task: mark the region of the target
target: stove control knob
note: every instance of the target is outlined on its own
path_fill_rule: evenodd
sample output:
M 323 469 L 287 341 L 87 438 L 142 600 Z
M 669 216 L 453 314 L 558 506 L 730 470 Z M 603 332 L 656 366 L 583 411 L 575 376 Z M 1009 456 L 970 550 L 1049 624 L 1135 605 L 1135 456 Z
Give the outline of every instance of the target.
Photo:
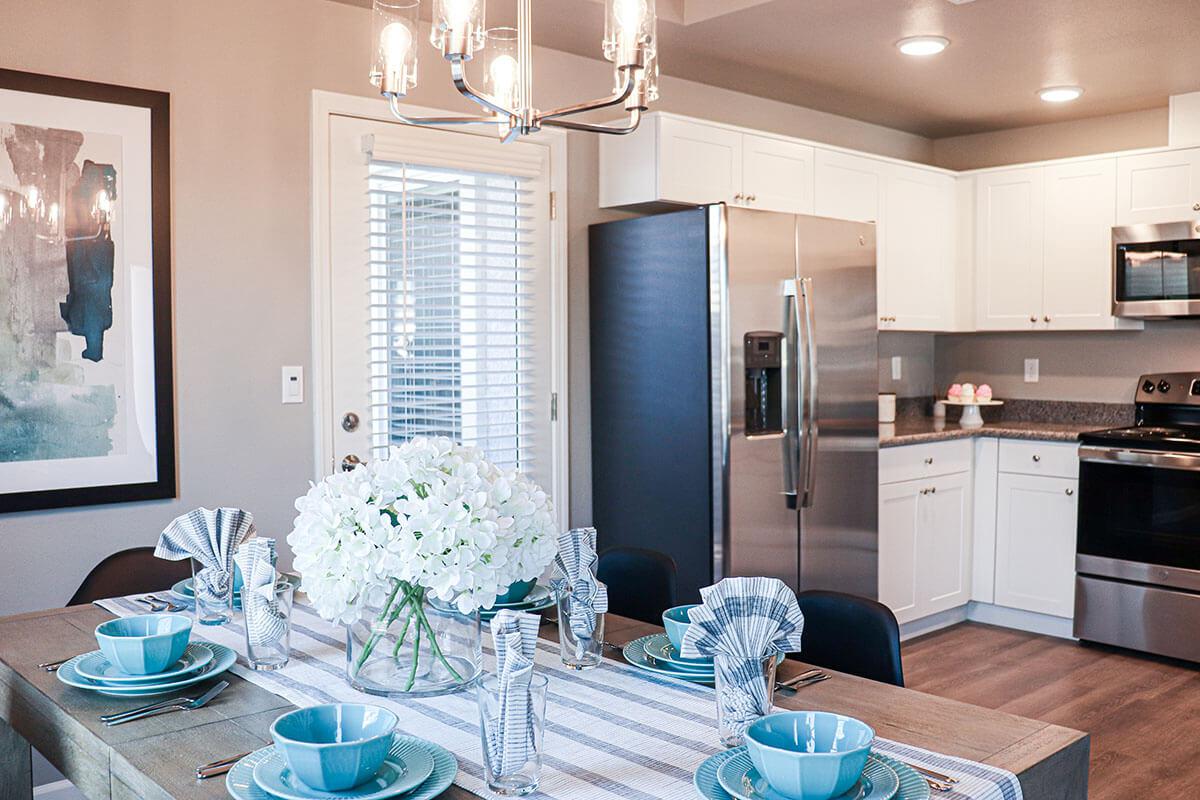
M 1162 393 L 1168 393 L 1171 388 L 1171 384 L 1165 380 L 1161 380 L 1158 384 L 1158 390 Z
M 1142 385 L 1142 389 L 1145 393 L 1149 394 L 1154 392 L 1155 388 L 1154 382 L 1150 380 L 1146 380 Z

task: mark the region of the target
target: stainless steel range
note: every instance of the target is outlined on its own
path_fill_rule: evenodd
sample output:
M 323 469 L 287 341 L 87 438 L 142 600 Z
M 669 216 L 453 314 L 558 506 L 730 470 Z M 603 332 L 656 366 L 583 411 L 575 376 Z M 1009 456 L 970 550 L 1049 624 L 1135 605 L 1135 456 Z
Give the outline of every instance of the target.
M 1077 638 L 1200 662 L 1200 548 L 1200 373 L 1170 373 L 1143 376 L 1135 396 L 1135 426 L 1081 434 L 1074 632 Z

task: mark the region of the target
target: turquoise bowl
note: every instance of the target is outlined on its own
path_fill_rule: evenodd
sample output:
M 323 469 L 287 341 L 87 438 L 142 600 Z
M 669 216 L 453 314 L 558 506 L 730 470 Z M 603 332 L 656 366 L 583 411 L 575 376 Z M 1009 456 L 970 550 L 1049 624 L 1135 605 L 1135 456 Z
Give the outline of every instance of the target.
M 749 755 L 757 770 L 777 793 L 791 800 L 828 800 L 848 791 L 860 777 L 866 765 L 875 734 L 872 728 L 857 719 L 833 713 L 814 711 L 796 711 L 768 715 L 756 721 L 746 730 L 744 740 Z
M 537 585 L 537 579 L 525 581 L 519 581 L 511 584 L 504 593 L 497 595 L 495 600 L 495 604 L 511 604 L 518 603 L 526 599 L 528 596 Z
M 696 608 L 700 604 L 690 604 L 672 607 L 663 612 L 662 618 L 664 627 L 669 638 L 676 651 L 680 651 L 683 638 L 690 623 L 688 613 L 691 609 Z
M 364 704 L 327 704 L 300 709 L 283 715 L 275 720 L 270 729 L 275 746 L 283 755 L 290 769 L 306 786 L 319 791 L 344 791 L 369 781 L 381 768 L 391 746 L 393 732 L 399 720 L 396 714 L 382 707 Z
M 100 624 L 95 630 L 95 637 L 104 656 L 121 671 L 129 675 L 150 675 L 163 672 L 181 658 L 189 643 L 192 624 L 190 616 L 177 614 L 147 614 L 111 620 Z

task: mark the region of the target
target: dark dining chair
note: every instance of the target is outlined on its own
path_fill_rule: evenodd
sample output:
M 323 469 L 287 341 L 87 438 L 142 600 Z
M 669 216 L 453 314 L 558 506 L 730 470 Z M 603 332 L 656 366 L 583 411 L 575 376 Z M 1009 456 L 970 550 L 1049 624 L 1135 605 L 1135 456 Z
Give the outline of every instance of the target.
M 599 554 L 597 573 L 599 580 L 609 588 L 609 612 L 652 624 L 661 624 L 662 612 L 676 604 L 676 564 L 672 558 L 658 551 L 626 547 L 613 547 Z
M 904 687 L 900 647 L 899 627 L 894 615 L 888 607 L 876 601 L 838 592 L 813 590 L 800 592 L 797 597 L 804 619 L 801 652 L 795 657 L 805 662 L 876 681 Z
M 192 575 L 189 560 L 172 561 L 156 558 L 152 547 L 139 547 L 118 552 L 107 557 L 91 570 L 70 600 L 68 605 L 85 604 L 101 599 L 168 589 L 175 583 Z

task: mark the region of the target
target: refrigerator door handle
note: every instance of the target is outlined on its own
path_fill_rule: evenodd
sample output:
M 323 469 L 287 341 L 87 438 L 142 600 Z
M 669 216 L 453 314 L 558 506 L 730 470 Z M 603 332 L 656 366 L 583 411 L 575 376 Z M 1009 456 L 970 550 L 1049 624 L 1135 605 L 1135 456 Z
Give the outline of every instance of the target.
M 796 392 L 792 391 L 794 374 L 800 381 L 800 320 L 796 294 L 796 281 L 788 280 L 783 283 L 783 323 L 784 339 L 781 401 L 783 409 L 785 434 L 781 441 L 783 468 L 783 494 L 789 497 L 790 508 L 799 491 L 798 473 L 801 456 L 801 445 L 800 404 L 802 396 L 799 385 L 795 384 Z
M 799 279 L 798 286 L 803 308 L 804 335 L 806 356 L 802 378 L 804 382 L 801 400 L 805 407 L 802 438 L 803 444 L 803 484 L 798 504 L 803 508 L 813 507 L 816 478 L 816 458 L 819 436 L 817 381 L 818 377 L 814 296 L 812 277 Z

